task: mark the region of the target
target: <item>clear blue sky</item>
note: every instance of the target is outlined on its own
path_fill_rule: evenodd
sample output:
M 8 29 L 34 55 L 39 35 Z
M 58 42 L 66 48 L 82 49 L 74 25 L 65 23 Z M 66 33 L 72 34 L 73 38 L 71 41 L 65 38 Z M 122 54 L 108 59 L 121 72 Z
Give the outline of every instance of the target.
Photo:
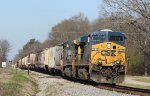
M 102 0 L 0 0 L 0 39 L 6 39 L 10 42 L 12 51 L 10 51 L 9 58 L 13 58 L 14 55 L 18 53 L 18 50 L 22 48 L 22 47 L 29 39 L 33 38 L 37 39 L 42 42 L 45 40 L 46 40 L 48 33 L 51 29 L 51 27 L 55 25 L 61 21 L 70 17 L 76 15 L 80 12 L 85 14 L 89 19 L 91 21 L 95 19 L 99 16 L 99 10 Z

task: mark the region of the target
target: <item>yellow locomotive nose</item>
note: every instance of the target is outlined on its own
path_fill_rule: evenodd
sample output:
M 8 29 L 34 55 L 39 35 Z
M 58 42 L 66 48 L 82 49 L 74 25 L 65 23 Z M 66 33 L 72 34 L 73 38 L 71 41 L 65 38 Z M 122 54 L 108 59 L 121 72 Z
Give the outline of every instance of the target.
M 105 42 L 103 43 L 92 45 L 91 58 L 92 65 L 93 64 L 101 64 L 103 66 L 112 66 L 116 64 L 123 64 L 124 66 L 125 60 L 125 47 L 112 42 Z

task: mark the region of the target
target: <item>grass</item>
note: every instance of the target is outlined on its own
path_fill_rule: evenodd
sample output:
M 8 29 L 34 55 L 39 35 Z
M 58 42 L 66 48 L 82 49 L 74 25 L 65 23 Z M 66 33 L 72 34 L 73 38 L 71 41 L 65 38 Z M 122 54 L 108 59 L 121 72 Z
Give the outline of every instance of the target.
M 21 72 L 17 72 L 19 73 L 12 74 L 14 75 L 12 79 L 17 82 L 20 83 L 24 83 L 29 81 L 29 80 L 25 75 L 25 73 Z
M 10 69 L 12 68 L 6 69 L 4 70 L 0 68 L 0 96 L 30 96 L 36 94 L 38 91 L 38 85 L 36 81 L 36 80 L 33 79 L 32 76 L 28 76 L 27 73 L 26 73 L 22 71 L 17 70 L 19 71 L 14 70 L 16 69 Z
M 126 76 L 126 78 L 136 81 L 138 81 L 142 83 L 142 82 L 145 83 L 150 83 L 150 77 L 138 76 Z M 119 85 L 132 87 L 146 89 L 150 89 L 150 84 L 146 86 L 141 84 L 133 84 L 129 82 L 125 82 L 120 84 Z
M 132 80 L 143 82 L 148 83 L 150 83 L 150 78 L 146 78 L 142 77 L 144 78 L 138 78 Z
M 133 87 L 136 88 L 149 89 L 150 89 L 150 86 L 144 86 L 136 84 L 124 83 L 122 83 L 118 85 Z
M 20 94 L 20 89 L 23 87 L 19 84 L 15 83 L 0 83 L 0 96 L 20 96 L 21 92 Z

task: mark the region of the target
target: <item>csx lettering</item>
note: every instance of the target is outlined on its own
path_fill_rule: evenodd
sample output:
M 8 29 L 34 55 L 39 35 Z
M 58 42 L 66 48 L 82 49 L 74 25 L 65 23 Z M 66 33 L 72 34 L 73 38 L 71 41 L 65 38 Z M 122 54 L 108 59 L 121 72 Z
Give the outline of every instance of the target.
M 103 56 L 117 56 L 115 54 L 116 50 L 102 50 L 101 53 Z

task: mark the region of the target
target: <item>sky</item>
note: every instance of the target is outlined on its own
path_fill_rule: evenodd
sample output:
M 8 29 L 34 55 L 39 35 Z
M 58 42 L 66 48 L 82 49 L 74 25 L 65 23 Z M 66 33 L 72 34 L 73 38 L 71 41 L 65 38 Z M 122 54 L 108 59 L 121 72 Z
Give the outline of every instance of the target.
M 19 49 L 21 49 L 23 45 L 27 43 L 31 38 L 34 38 L 42 42 L 47 39 L 48 35 L 48 34 L 53 26 L 65 19 L 67 19 L 78 14 L 78 13 L 82 13 L 86 16 L 87 16 L 90 21 L 94 20 L 99 17 L 99 13 L 100 7 L 102 3 L 102 0 L 0 0 L 0 39 L 7 39 L 11 45 L 11 49 L 9 53 L 9 59 L 13 59 L 13 57 L 17 54 Z

